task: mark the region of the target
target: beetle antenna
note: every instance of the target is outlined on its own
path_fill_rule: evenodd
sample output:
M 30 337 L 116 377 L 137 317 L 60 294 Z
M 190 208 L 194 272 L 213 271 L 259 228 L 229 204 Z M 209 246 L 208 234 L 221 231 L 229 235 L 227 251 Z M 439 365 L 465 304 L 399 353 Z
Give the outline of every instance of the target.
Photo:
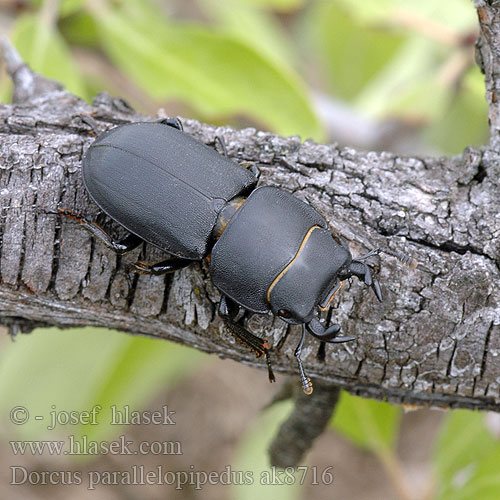
M 418 265 L 418 260 L 406 254 L 400 253 L 388 248 L 378 248 L 373 250 L 362 256 L 356 258 L 356 260 L 364 260 L 372 256 L 382 253 L 393 256 L 394 257 L 403 264 L 411 269 L 415 269 Z

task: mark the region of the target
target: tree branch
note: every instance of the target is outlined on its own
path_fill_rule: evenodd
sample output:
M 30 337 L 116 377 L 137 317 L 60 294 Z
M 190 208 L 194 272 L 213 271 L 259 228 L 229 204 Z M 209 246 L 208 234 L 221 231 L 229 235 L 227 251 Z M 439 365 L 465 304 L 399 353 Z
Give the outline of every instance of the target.
M 489 106 L 489 118 L 491 134 L 490 139 L 491 146 L 497 145 L 500 140 L 500 115 L 499 111 L 500 101 L 500 80 L 499 76 L 500 68 L 500 8 L 498 0 L 474 0 L 477 10 L 480 29 L 480 36 L 476 44 L 476 60 L 483 73 L 485 74 L 486 92 L 486 96 Z
M 335 297 L 332 317 L 342 325 L 343 334 L 356 336 L 357 343 L 327 347 L 325 361 L 316 358 L 319 343 L 309 336 L 303 350 L 303 361 L 311 376 L 345 388 L 354 393 L 401 403 L 500 410 L 500 367 L 496 361 L 500 351 L 499 241 L 500 227 L 499 156 L 496 146 L 499 127 L 495 96 L 499 67 L 496 47 L 500 42 L 498 17 L 500 8 L 496 2 L 476 2 L 482 26 L 478 51 L 486 77 L 492 127 L 492 143 L 480 149 L 467 148 L 462 155 L 449 158 L 402 157 L 391 153 L 364 152 L 269 134 L 252 129 L 236 130 L 183 119 L 185 131 L 213 147 L 215 135 L 223 135 L 232 158 L 261 163 L 261 183 L 285 188 L 315 204 L 349 243 L 355 256 L 381 245 L 414 255 L 421 263 L 417 270 L 408 270 L 387 256 L 381 259 L 379 276 L 386 300 L 380 305 L 370 290 L 354 281 Z M 121 257 L 92 240 L 77 224 L 42 212 L 47 209 L 63 208 L 94 217 L 98 212 L 83 188 L 80 171 L 82 154 L 95 138 L 80 115 L 93 116 L 102 132 L 123 122 L 148 120 L 135 112 L 122 100 L 100 94 L 91 107 L 67 91 L 28 70 L 4 41 L 4 54 L 15 84 L 14 104 L 0 106 L 0 318 L 14 330 L 26 331 L 41 324 L 63 327 L 88 325 L 101 326 L 168 339 L 264 368 L 266 364 L 234 341 L 216 314 L 217 294 L 203 262 L 169 276 L 135 276 L 129 289 L 125 267 L 136 260 L 141 249 Z M 284 373 L 298 373 L 293 355 L 299 332 L 270 316 L 253 316 L 249 326 L 256 333 L 271 340 L 274 370 Z M 162 252 L 148 245 L 143 256 L 147 261 L 162 260 Z M 107 218 L 104 222 L 118 234 L 121 228 Z

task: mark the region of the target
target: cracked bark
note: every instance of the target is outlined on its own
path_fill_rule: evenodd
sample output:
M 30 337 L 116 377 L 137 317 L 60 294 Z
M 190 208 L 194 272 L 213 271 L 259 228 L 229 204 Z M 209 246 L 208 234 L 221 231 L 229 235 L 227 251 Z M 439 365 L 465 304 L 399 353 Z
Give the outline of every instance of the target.
M 481 29 L 477 58 L 486 76 L 486 95 L 490 106 L 491 142 L 482 148 L 467 148 L 462 155 L 447 158 L 405 157 L 390 153 L 364 152 L 269 134 L 252 129 L 236 130 L 183 120 L 186 131 L 211 146 L 217 134 L 225 138 L 231 158 L 261 163 L 261 183 L 284 188 L 312 201 L 349 243 L 355 256 L 381 245 L 414 255 L 421 264 L 417 270 L 408 270 L 387 256 L 380 259 L 380 278 L 385 299 L 380 305 L 370 290 L 356 282 L 344 287 L 333 302 L 333 318 L 342 325 L 343 334 L 358 337 L 355 343 L 327 347 L 325 361 L 317 360 L 318 341 L 309 336 L 303 350 L 303 360 L 311 377 L 343 387 L 354 393 L 400 403 L 500 410 L 500 290 L 499 146 L 500 118 L 497 99 L 500 68 L 500 5 L 496 2 L 476 1 Z M 91 107 L 52 82 L 32 74 L 7 48 L 7 57 L 16 87 L 14 104 L 0 106 L 0 318 L 13 330 L 28 331 L 39 325 L 73 326 L 96 325 L 172 340 L 263 368 L 266 364 L 235 342 L 216 315 L 217 295 L 203 262 L 166 277 L 136 276 L 130 291 L 124 268 L 142 252 L 148 261 L 162 260 L 162 252 L 149 246 L 118 258 L 72 222 L 41 213 L 43 209 L 67 208 L 93 217 L 99 213 L 85 192 L 80 175 L 82 155 L 94 138 L 79 114 L 93 115 L 102 131 L 124 122 L 147 120 L 119 100 L 100 94 Z M 249 325 L 254 332 L 271 339 L 273 363 L 276 372 L 298 374 L 293 352 L 300 332 L 269 316 L 254 316 Z M 118 235 L 121 229 L 107 218 L 104 222 Z

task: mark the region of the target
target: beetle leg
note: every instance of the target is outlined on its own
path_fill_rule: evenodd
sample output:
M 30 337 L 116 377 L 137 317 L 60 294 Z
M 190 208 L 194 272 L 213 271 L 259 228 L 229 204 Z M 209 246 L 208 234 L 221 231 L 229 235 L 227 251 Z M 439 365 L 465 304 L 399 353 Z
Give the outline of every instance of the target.
M 318 360 L 319 361 L 324 362 L 326 357 L 326 343 L 323 341 L 321 341 L 317 352 L 316 357 Z
M 255 177 L 257 183 L 260 178 L 261 173 L 259 168 L 258 168 L 256 163 L 251 161 L 242 161 L 238 164 L 242 167 L 250 171 Z
M 246 310 L 242 307 L 238 305 L 238 311 L 233 320 L 236 323 L 240 322 L 243 319 L 245 322 L 246 314 Z
M 243 161 L 238 164 L 248 170 L 254 175 L 257 181 L 259 180 L 260 176 L 260 171 L 255 162 L 247 161 Z M 226 143 L 224 137 L 216 135 L 214 139 L 214 142 L 217 150 L 217 143 L 219 144 L 219 148 L 222 152 L 222 155 L 227 158 L 228 156 Z
M 256 177 L 257 180 L 259 180 L 261 174 L 260 170 L 255 163 L 252 163 L 248 168 L 252 174 Z
M 158 123 L 160 123 L 177 129 L 181 131 L 183 131 L 183 126 L 180 120 L 176 117 L 168 117 L 170 118 L 165 118 L 158 120 Z
M 301 351 L 304 343 L 306 332 L 306 328 L 304 323 L 302 326 L 302 333 L 300 341 L 295 350 L 294 354 L 297 359 L 303 391 L 305 394 L 310 395 L 313 391 L 313 387 L 311 379 L 307 376 L 304 370 L 301 359 Z
M 83 122 L 91 128 L 96 137 L 98 137 L 100 134 L 97 124 L 96 120 L 90 116 L 82 113 L 83 114 L 78 115 L 78 116 L 81 120 Z
M 273 372 L 269 352 L 269 345 L 267 341 L 256 336 L 246 329 L 240 324 L 235 321 L 235 317 L 239 317 L 239 309 L 235 315 L 234 310 L 235 303 L 223 295 L 219 304 L 218 313 L 235 338 L 255 353 L 257 357 L 264 355 L 266 359 L 269 381 L 274 383 L 276 379 Z
M 218 142 L 220 148 L 222 151 L 222 155 L 227 158 L 228 156 L 227 149 L 225 141 L 223 137 L 218 135 L 214 137 L 214 143 L 216 147 Z
M 188 266 L 193 263 L 193 260 L 184 259 L 178 258 L 170 258 L 172 259 L 165 260 L 155 264 L 148 264 L 143 261 L 139 261 L 129 266 L 128 270 L 139 274 L 146 275 L 160 275 L 174 272 L 178 270 Z
M 82 228 L 89 232 L 92 236 L 107 247 L 113 250 L 118 254 L 122 254 L 132 250 L 144 242 L 140 237 L 132 233 L 128 233 L 122 238 L 118 240 L 113 239 L 101 226 L 94 222 L 90 221 L 84 217 L 76 214 L 69 210 L 59 209 L 61 210 L 53 211 L 44 210 L 43 213 L 51 215 L 62 215 L 70 218 L 78 222 Z

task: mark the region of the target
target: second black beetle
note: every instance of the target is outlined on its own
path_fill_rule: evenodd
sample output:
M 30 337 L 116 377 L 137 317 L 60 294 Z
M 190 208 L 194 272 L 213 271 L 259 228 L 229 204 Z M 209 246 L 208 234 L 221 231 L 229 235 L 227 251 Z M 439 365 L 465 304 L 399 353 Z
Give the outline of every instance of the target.
M 145 274 L 159 274 L 172 272 L 209 256 L 211 279 L 222 295 L 218 312 L 234 335 L 258 355 L 266 357 L 270 380 L 274 381 L 267 342 L 248 331 L 244 325 L 245 313 L 275 314 L 290 324 L 302 325 L 302 336 L 295 352 L 298 361 L 304 393 L 312 393 L 312 385 L 302 366 L 300 355 L 306 332 L 327 343 L 348 342 L 355 338 L 338 336 L 340 327 L 337 323 L 325 328 L 318 318 L 320 311 L 326 309 L 342 281 L 356 276 L 372 287 L 378 299 L 382 300 L 380 286 L 364 259 L 381 252 L 391 253 L 407 263 L 411 260 L 386 249 L 377 249 L 353 260 L 348 248 L 336 234 L 332 232 L 326 219 L 310 205 L 283 190 L 266 186 L 257 188 L 258 174 L 254 166 L 244 168 L 183 132 L 180 122 L 174 118 L 159 122 L 145 122 L 122 125 L 103 134 L 90 146 L 83 160 L 83 179 L 90 196 L 104 212 L 124 227 L 129 233 L 117 242 L 98 225 L 83 218 L 77 218 L 93 236 L 118 253 L 129 252 L 145 240 L 172 255 L 169 259 L 155 264 L 136 263 L 133 270 Z

